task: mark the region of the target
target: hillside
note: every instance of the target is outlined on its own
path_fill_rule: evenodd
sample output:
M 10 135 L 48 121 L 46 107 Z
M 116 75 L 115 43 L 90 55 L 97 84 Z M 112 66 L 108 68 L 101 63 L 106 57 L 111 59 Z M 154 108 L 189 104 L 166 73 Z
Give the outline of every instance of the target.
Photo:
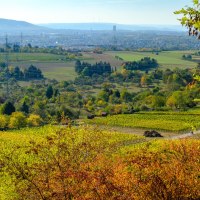
M 116 25 L 117 29 L 117 30 L 121 30 L 140 31 L 180 31 L 184 31 L 184 30 L 181 26 L 177 25 L 132 25 L 124 24 L 106 23 L 49 23 L 45 24 L 41 24 L 41 26 L 42 26 L 54 29 L 59 29 L 78 30 L 112 30 L 114 25 Z
M 47 28 L 46 28 L 39 26 L 23 21 L 19 21 L 7 19 L 0 18 L 0 33 L 6 33 L 11 34 L 15 33 L 16 34 L 20 32 L 31 33 L 35 33 L 39 31 L 46 31 L 49 29 Z

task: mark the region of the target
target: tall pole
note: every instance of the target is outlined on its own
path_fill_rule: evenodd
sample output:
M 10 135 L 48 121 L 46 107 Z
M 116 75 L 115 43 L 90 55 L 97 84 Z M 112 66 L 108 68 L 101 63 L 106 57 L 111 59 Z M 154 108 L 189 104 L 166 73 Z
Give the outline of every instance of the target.
M 20 37 L 21 41 L 19 42 L 21 42 L 20 46 L 22 47 L 23 41 L 23 35 L 21 31 L 21 36 Z
M 5 42 L 6 42 L 5 45 L 5 57 L 6 71 L 6 97 L 8 100 L 9 96 L 9 68 L 8 67 L 9 63 L 9 59 L 8 44 L 8 37 L 6 33 Z

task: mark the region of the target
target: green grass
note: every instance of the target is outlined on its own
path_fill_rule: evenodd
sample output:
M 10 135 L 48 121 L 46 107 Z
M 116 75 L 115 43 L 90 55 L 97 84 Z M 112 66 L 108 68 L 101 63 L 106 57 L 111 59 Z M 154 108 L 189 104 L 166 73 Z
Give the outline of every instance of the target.
M 88 123 L 96 124 L 101 125 L 116 126 L 127 127 L 136 128 L 140 128 L 150 130 L 150 129 L 161 130 L 176 132 L 179 132 L 193 129 L 195 126 L 196 128 L 200 127 L 200 115 L 198 114 L 186 112 L 179 113 L 173 112 L 168 113 L 156 112 L 151 112 L 153 113 L 147 112 L 148 113 L 143 113 L 128 115 L 119 115 L 109 116 L 105 118 L 96 118 L 92 120 L 87 120 Z
M 31 62 L 15 62 L 10 64 L 13 66 L 20 66 L 20 67 L 23 71 L 24 69 L 29 67 L 31 64 L 35 66 L 40 69 L 43 73 L 45 77 L 45 78 L 54 79 L 59 80 L 57 81 L 62 81 L 67 80 L 65 81 L 73 80 L 77 75 L 74 68 L 74 63 L 73 61 L 63 62 L 33 62 L 29 61 Z
M 37 63 L 36 66 L 41 69 L 45 77 L 51 79 L 55 79 L 59 81 L 64 81 L 74 80 L 74 79 L 77 75 L 74 68 L 74 62 L 68 62 L 64 63 Z
M 47 62 L 54 61 L 60 61 L 60 60 L 65 58 L 66 57 L 62 55 L 58 55 L 46 53 L 10 53 L 9 56 L 9 61 L 11 62 L 15 62 L 32 61 L 38 61 L 42 62 L 49 61 Z M 5 60 L 5 55 L 4 53 L 0 53 L 0 60 L 1 62 Z
M 108 54 L 115 57 L 116 56 L 118 56 L 124 59 L 124 61 L 137 61 L 145 57 L 149 57 L 154 58 L 157 60 L 161 67 L 166 68 L 174 68 L 178 67 L 183 68 L 194 68 L 196 65 L 196 63 L 192 61 L 183 60 L 181 55 L 194 53 L 194 51 L 164 51 L 159 53 L 159 55 L 156 55 L 150 52 L 132 52 L 126 51 L 128 52 L 107 52 L 107 54 Z
M 74 69 L 74 62 L 72 61 L 62 61 L 62 59 L 65 59 L 65 56 L 61 55 L 50 54 L 44 53 L 13 53 L 9 54 L 9 63 L 10 67 L 12 67 L 19 66 L 21 69 L 28 68 L 31 64 L 41 69 L 45 77 L 51 79 L 55 79 L 59 81 L 67 80 L 74 80 L 74 79 L 77 75 Z M 0 62 L 4 62 L 5 60 L 5 54 L 1 53 L 0 54 Z
M 121 66 L 122 62 L 122 61 L 117 60 L 113 55 L 108 52 L 104 52 L 103 54 L 87 53 L 83 53 L 83 59 L 86 60 L 84 61 L 92 64 L 96 64 L 94 63 L 102 61 L 108 62 L 112 65 L 110 66 L 116 67 L 117 67 L 117 68 Z

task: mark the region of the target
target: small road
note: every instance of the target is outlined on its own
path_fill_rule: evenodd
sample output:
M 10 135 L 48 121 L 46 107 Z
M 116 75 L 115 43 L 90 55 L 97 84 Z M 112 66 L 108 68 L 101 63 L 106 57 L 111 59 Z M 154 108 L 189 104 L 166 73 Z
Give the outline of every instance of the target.
M 200 130 L 197 130 L 199 131 L 195 131 L 194 133 L 189 132 L 191 133 L 187 133 L 179 135 L 169 137 L 166 139 L 182 139 L 190 137 L 194 137 L 195 135 L 200 134 Z
M 129 128 L 127 127 L 110 126 L 108 126 L 100 125 L 96 127 L 100 128 L 98 129 L 104 130 L 116 132 L 122 133 L 127 134 L 125 133 L 138 135 L 140 136 L 143 136 L 144 132 L 146 129 Z M 198 135 L 200 135 L 200 130 L 199 130 L 197 131 L 196 131 L 192 134 L 191 132 L 181 133 L 175 133 L 168 131 L 170 132 L 162 131 L 157 131 L 164 137 L 158 139 L 169 139 L 171 140 L 176 139 L 193 138 L 197 138 Z M 147 138 L 150 139 L 156 139 L 154 138 Z
M 186 133 L 184 134 L 178 135 L 166 138 L 169 139 L 181 139 L 191 137 L 193 137 L 194 134 L 190 133 Z

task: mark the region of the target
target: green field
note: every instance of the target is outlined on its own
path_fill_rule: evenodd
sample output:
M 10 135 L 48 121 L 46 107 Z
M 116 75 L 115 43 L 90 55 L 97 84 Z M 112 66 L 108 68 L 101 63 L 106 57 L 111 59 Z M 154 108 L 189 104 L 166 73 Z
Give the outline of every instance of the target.
M 59 81 L 70 80 L 74 80 L 77 74 L 75 73 L 74 66 L 74 61 L 63 61 L 65 58 L 65 56 L 45 53 L 10 53 L 9 56 L 9 63 L 10 67 L 13 67 L 18 66 L 23 69 L 28 68 L 31 64 L 41 69 L 45 77 L 51 79 L 55 79 Z M 0 56 L 0 62 L 4 62 L 5 60 L 5 54 L 1 53 Z
M 66 80 L 66 81 L 70 80 L 74 80 L 74 79 L 77 75 L 74 68 L 74 63 L 73 61 L 69 61 L 67 62 L 20 62 L 20 64 L 18 63 L 12 63 L 14 66 L 19 64 L 19 65 L 22 69 L 26 68 L 31 64 L 42 70 L 43 73 L 45 77 L 51 79 L 55 79 L 59 81 L 63 81 Z
M 118 115 L 110 116 L 103 118 L 96 118 L 92 120 L 87 120 L 88 123 L 96 124 L 100 125 L 117 126 L 123 127 L 140 128 L 148 130 L 152 129 L 176 132 L 187 131 L 195 129 L 200 127 L 200 115 L 198 114 L 191 113 L 185 112 L 178 113 L 174 112 L 167 113 L 163 112 L 150 112 L 144 113 L 146 112 L 142 113 L 133 114 L 125 115 Z
M 104 61 L 111 63 L 111 65 L 120 69 L 123 62 L 115 58 L 116 55 L 124 59 L 124 61 L 137 61 L 144 57 L 148 57 L 155 58 L 158 62 L 162 68 L 170 68 L 172 69 L 177 67 L 184 68 L 194 68 L 197 62 L 200 58 L 194 55 L 194 59 L 196 62 L 192 61 L 183 60 L 181 55 L 187 54 L 191 54 L 195 51 L 164 51 L 159 53 L 159 55 L 152 54 L 151 52 L 139 52 L 123 51 L 109 52 L 107 51 L 102 54 L 90 53 L 92 52 L 83 53 L 83 55 L 80 59 L 93 64 L 97 62 Z M 66 56 L 44 53 L 9 53 L 9 62 L 11 66 L 18 66 L 22 68 L 28 67 L 31 63 L 32 64 L 41 69 L 46 77 L 51 79 L 55 79 L 59 81 L 66 80 L 73 80 L 77 75 L 74 70 L 74 61 L 64 61 Z M 0 62 L 5 62 L 5 54 L 0 52 Z
M 122 61 L 117 60 L 112 53 L 111 55 L 110 52 L 104 52 L 103 54 L 99 54 L 88 52 L 87 53 L 83 53 L 83 57 L 85 60 L 85 61 L 90 63 L 93 64 L 97 62 L 103 61 L 108 62 L 113 66 L 118 67 L 120 67 L 122 63 Z
M 159 52 L 159 55 L 154 54 L 150 52 L 132 52 L 126 51 L 128 52 L 109 52 L 105 53 L 107 54 L 114 57 L 117 56 L 121 57 L 125 61 L 137 61 L 145 57 L 149 57 L 153 58 L 157 60 L 161 67 L 166 68 L 170 68 L 172 69 L 177 67 L 184 68 L 194 68 L 196 65 L 197 64 L 193 61 L 191 61 L 183 60 L 182 57 L 184 54 L 191 54 L 195 52 L 193 51 L 167 51 Z M 197 57 L 194 58 L 197 59 Z
M 54 61 L 60 61 L 61 59 L 65 59 L 65 57 L 64 55 L 60 55 L 45 53 L 10 53 L 8 58 L 10 62 L 15 62 L 32 61 L 38 61 L 42 62 L 49 61 L 47 62 Z M 0 53 L 0 62 L 4 61 L 5 59 L 5 55 L 4 53 Z

